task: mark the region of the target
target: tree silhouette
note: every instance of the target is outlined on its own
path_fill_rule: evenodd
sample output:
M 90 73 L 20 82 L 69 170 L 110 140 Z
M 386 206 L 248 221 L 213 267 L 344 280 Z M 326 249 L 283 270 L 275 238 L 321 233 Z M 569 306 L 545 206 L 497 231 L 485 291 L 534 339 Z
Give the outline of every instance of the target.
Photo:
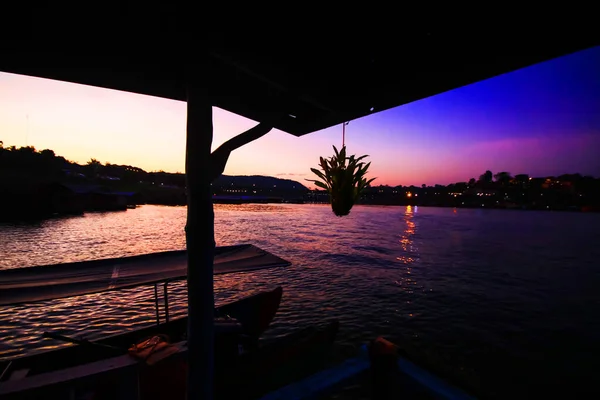
M 496 181 L 497 182 L 502 185 L 507 185 L 512 179 L 512 177 L 509 172 L 500 172 L 496 174 L 495 173 L 494 177 Z
M 529 179 L 529 175 L 527 174 L 518 174 L 514 177 L 516 181 L 523 183 L 528 181 Z
M 489 170 L 488 169 L 485 173 L 480 176 L 479 180 L 484 183 L 491 183 L 492 181 L 493 175 L 491 171 Z
M 26 154 L 31 155 L 36 153 L 36 151 L 35 147 L 31 146 L 27 146 L 23 147 L 20 147 L 17 151 L 22 154 Z
M 98 174 L 102 165 L 102 163 L 97 160 L 98 159 L 92 158 L 87 162 L 86 168 L 87 167 L 89 177 L 96 177 Z
M 41 151 L 40 154 L 44 159 L 50 160 L 55 158 L 56 156 L 54 151 L 49 149 L 45 149 Z
M 465 182 L 428 187 L 435 190 L 422 190 L 423 185 L 390 187 L 379 185 L 375 186 L 367 185 L 369 196 L 360 197 L 360 201 L 366 204 L 396 204 L 408 201 L 406 196 L 398 196 L 391 193 L 419 192 L 418 197 L 413 197 L 409 201 L 424 205 L 480 207 L 483 199 L 471 190 L 478 187 L 488 190 L 486 206 L 503 207 L 508 203 L 519 207 L 537 209 L 565 209 L 600 210 L 600 179 L 576 173 L 563 174 L 555 177 L 531 177 L 527 174 L 517 174 L 510 181 L 510 173 L 503 171 L 494 175 L 488 169 L 477 181 L 474 177 Z M 90 178 L 87 182 L 101 183 L 118 191 L 138 191 L 143 201 L 149 204 L 185 204 L 185 174 L 160 171 L 147 172 L 132 165 L 102 164 L 95 158 L 80 164 L 68 160 L 49 149 L 38 151 L 32 146 L 17 147 L 8 145 L 0 141 L 0 176 L 5 184 L 13 187 L 13 196 L 0 195 L 0 204 L 4 197 L 7 211 L 14 209 L 22 195 L 18 191 L 36 187 L 47 182 L 67 183 L 72 182 L 81 183 L 87 180 L 79 174 L 84 174 Z M 290 188 L 284 189 L 284 181 L 277 178 L 260 176 L 228 177 L 214 179 L 214 193 L 227 194 L 223 187 L 231 188 L 232 182 L 235 187 L 257 191 L 256 196 L 267 194 L 275 196 L 273 188 L 276 183 L 278 197 L 289 194 L 300 200 L 303 194 L 298 194 L 297 189 L 307 189 L 298 182 L 290 181 Z M 268 131 L 268 127 L 254 127 L 241 136 L 232 139 L 217 152 L 213 152 L 211 170 L 215 177 L 220 175 L 230 152 L 244 143 L 261 136 Z M 118 179 L 105 180 L 103 175 Z M 22 211 L 27 215 L 31 207 Z

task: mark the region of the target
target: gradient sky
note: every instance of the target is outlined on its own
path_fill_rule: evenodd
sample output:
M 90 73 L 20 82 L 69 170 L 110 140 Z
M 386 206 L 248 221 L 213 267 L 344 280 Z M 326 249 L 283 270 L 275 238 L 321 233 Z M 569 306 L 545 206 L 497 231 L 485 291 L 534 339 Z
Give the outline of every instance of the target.
M 600 177 L 600 46 L 540 64 L 350 122 L 346 129 L 346 143 L 350 154 L 370 154 L 371 176 L 379 177 L 373 184 L 405 185 L 444 184 L 476 178 L 487 169 L 542 176 L 576 172 Z M 38 150 L 49 148 L 70 160 L 84 164 L 92 157 L 104 162 L 134 165 L 149 171 L 183 172 L 184 168 L 185 126 L 186 103 L 147 96 L 0 72 L 0 140 L 7 146 L 34 145 Z M 225 173 L 231 175 L 270 175 L 302 181 L 313 176 L 308 168 L 317 166 L 319 156 L 331 156 L 333 145 L 340 146 L 342 129 L 340 125 L 299 138 L 276 130 L 259 140 L 235 151 L 230 158 Z M 214 148 L 236 134 L 253 126 L 255 122 L 220 109 L 214 108 Z

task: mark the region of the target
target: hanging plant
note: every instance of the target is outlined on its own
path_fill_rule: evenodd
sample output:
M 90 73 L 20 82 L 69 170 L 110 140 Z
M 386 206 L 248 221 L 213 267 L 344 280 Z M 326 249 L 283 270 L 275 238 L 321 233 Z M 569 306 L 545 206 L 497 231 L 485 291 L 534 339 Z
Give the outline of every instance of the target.
M 344 216 L 348 215 L 355 202 L 358 200 L 363 191 L 375 178 L 367 180 L 365 176 L 371 163 L 360 162 L 369 155 L 365 155 L 357 158 L 353 155 L 346 158 L 346 148 L 344 145 L 338 153 L 337 147 L 333 146 L 335 152 L 334 156 L 328 159 L 320 157 L 320 163 L 321 171 L 315 168 L 311 168 L 311 171 L 317 175 L 321 180 L 307 180 L 319 187 L 327 190 L 333 211 L 336 216 Z

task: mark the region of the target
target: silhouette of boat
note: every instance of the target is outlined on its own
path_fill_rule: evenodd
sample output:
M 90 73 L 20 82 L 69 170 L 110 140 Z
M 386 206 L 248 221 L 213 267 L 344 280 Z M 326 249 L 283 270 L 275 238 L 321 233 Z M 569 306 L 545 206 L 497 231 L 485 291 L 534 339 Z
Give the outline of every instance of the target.
M 108 336 L 95 341 L 76 339 L 53 333 L 45 333 L 44 337 L 71 342 L 75 345 L 10 359 L 0 363 L 0 394 L 6 389 L 6 383 L 23 381 L 25 388 L 28 378 L 38 378 L 50 373 L 92 363 L 126 353 L 132 344 L 137 343 L 146 338 L 158 335 L 166 335 L 172 343 L 186 340 L 188 317 L 181 317 L 170 321 L 120 334 Z M 254 294 L 216 308 L 215 313 L 216 317 L 215 322 L 216 330 L 215 343 L 218 348 L 237 351 L 241 349 L 256 349 L 258 338 L 269 326 L 279 307 L 283 290 L 279 287 Z
M 187 251 L 171 251 L 128 257 L 114 258 L 34 267 L 0 271 L 0 302 L 5 305 L 26 303 L 155 284 L 156 325 L 102 338 L 96 341 L 78 339 L 46 331 L 44 337 L 70 342 L 76 345 L 7 360 L 0 364 L 0 393 L 27 393 L 31 388 L 49 386 L 41 383 L 51 375 L 90 364 L 97 363 L 125 354 L 131 346 L 149 337 L 167 337 L 170 343 L 184 343 L 187 334 L 188 316 L 169 320 L 168 283 L 185 278 L 187 274 Z M 260 335 L 268 328 L 279 307 L 283 291 L 281 286 L 217 307 L 215 311 L 215 349 L 219 360 L 235 358 L 240 350 L 247 351 L 257 348 Z M 220 274 L 286 266 L 289 262 L 252 245 L 236 245 L 215 248 L 215 273 Z M 157 284 L 164 284 L 164 318 L 160 317 Z
M 300 400 L 334 398 L 345 399 L 349 398 L 372 399 L 433 399 L 474 400 L 475 398 L 467 391 L 450 379 L 434 373 L 413 360 L 399 346 L 380 337 L 360 348 L 357 355 L 329 368 L 321 370 L 304 378 L 265 394 L 259 400 Z
M 187 342 L 181 341 L 169 345 L 172 350 L 168 357 L 152 365 L 129 354 L 124 348 L 119 356 L 115 347 L 110 350 L 103 345 L 123 341 L 114 338 L 95 347 L 99 350 L 94 353 L 87 350 L 96 345 L 89 345 L 80 355 L 54 360 L 62 365 L 57 369 L 46 363 L 47 369 L 18 379 L 5 381 L 0 384 L 0 395 L 4 399 L 34 399 L 42 396 L 55 398 L 90 397 L 96 399 L 184 399 L 186 391 L 187 361 Z M 318 370 L 333 344 L 339 328 L 338 320 L 321 325 L 303 328 L 277 339 L 270 340 L 256 347 L 239 351 L 235 342 L 216 340 L 215 345 L 215 389 L 217 398 L 253 399 Z M 218 321 L 216 325 L 217 338 L 223 334 Z M 85 346 L 75 346 L 78 350 L 83 350 Z

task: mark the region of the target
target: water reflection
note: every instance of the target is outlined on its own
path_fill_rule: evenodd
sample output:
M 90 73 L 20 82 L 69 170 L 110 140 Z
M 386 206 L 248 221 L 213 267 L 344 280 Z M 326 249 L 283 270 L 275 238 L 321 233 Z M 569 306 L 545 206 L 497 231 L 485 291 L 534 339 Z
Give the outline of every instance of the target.
M 246 203 L 242 204 L 215 204 L 214 206 L 215 212 L 231 211 L 232 212 L 253 212 L 268 213 L 275 212 L 279 213 L 284 212 L 295 212 L 296 209 L 284 205 L 268 204 L 261 204 Z
M 395 259 L 405 264 L 410 264 L 415 261 L 415 257 L 412 256 L 417 252 L 417 250 L 414 244 L 413 236 L 415 235 L 415 231 L 416 225 L 414 219 L 414 215 L 413 208 L 408 204 L 404 213 L 404 230 L 401 235 L 400 244 L 401 244 L 402 254 Z
M 491 387 L 512 387 L 516 393 L 526 392 L 512 384 L 536 369 L 544 378 L 537 388 L 548 382 L 593 383 L 597 350 L 596 326 L 600 326 L 597 289 L 600 284 L 597 261 L 600 257 L 600 214 L 526 212 L 420 207 L 393 207 L 357 206 L 347 218 L 335 218 L 329 205 L 289 205 L 241 207 L 216 205 L 216 238 L 218 245 L 252 243 L 292 261 L 292 267 L 215 277 L 215 292 L 218 304 L 278 285 L 285 287 L 281 308 L 264 338 L 273 338 L 330 318 L 339 318 L 342 327 L 336 343 L 357 345 L 380 335 L 446 355 L 441 364 L 455 370 L 475 366 Z M 0 226 L 0 269 L 128 255 L 146 252 L 184 248 L 185 207 L 145 206 L 126 212 L 47 221 L 37 226 Z M 67 335 L 97 338 L 154 323 L 153 288 L 144 288 L 0 309 L 0 359 L 62 345 L 39 337 L 43 331 L 59 331 Z M 185 281 L 170 285 L 170 313 L 173 318 L 186 312 Z M 498 375 L 498 366 L 511 365 Z M 543 362 L 550 356 L 556 363 Z
M 412 298 L 417 284 L 417 281 L 413 273 L 413 268 L 418 257 L 418 250 L 414 239 L 416 231 L 416 224 L 415 217 L 416 207 L 406 206 L 402 220 L 403 224 L 403 230 L 400 236 L 400 255 L 395 259 L 403 264 L 406 268 L 401 278 L 395 281 L 396 285 L 402 288 L 403 292 Z M 411 318 L 415 316 L 410 300 L 407 300 L 404 310 L 404 314 Z

